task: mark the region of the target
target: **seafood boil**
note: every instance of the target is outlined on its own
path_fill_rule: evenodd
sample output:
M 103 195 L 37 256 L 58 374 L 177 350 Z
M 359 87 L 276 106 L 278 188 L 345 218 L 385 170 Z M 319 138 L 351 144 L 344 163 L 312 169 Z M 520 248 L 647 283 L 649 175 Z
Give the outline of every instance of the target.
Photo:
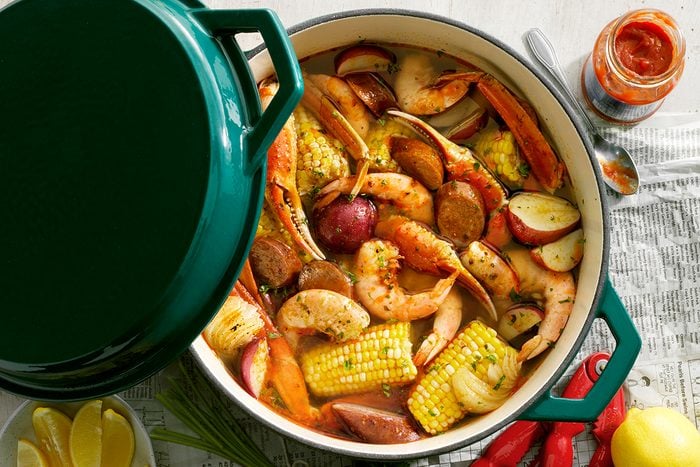
M 580 210 L 572 203 L 567 171 L 540 128 L 535 109 L 490 74 L 444 54 L 401 46 L 363 43 L 304 60 L 305 97 L 269 150 L 265 202 L 249 259 L 237 284 L 202 336 L 251 396 L 298 423 L 336 437 L 371 443 L 404 443 L 443 433 L 464 420 L 497 409 L 524 383 L 529 372 L 557 341 L 568 320 L 576 294 L 576 269 L 585 253 Z M 263 107 L 276 92 L 277 83 L 270 77 L 258 85 Z

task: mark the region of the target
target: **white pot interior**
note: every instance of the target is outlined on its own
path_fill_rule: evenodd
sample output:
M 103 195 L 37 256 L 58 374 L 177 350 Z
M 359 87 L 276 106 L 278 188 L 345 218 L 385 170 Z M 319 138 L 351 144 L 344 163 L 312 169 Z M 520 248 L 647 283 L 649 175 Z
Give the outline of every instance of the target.
M 228 371 L 200 336 L 194 343 L 191 350 L 213 379 L 231 397 L 271 427 L 307 444 L 354 456 L 391 459 L 416 457 L 457 448 L 482 438 L 513 419 L 537 398 L 544 387 L 551 386 L 554 377 L 564 369 L 580 342 L 582 331 L 590 323 L 591 309 L 598 288 L 604 261 L 603 209 L 600 190 L 592 164 L 582 140 L 570 118 L 560 103 L 536 75 L 510 54 L 491 42 L 465 29 L 430 18 L 397 14 L 368 15 L 339 18 L 311 26 L 293 34 L 292 41 L 298 57 L 302 58 L 330 49 L 352 44 L 362 40 L 369 42 L 385 42 L 424 47 L 443 51 L 473 64 L 492 74 L 532 104 L 540 117 L 541 127 L 568 168 L 575 199 L 581 211 L 586 242 L 584 259 L 580 267 L 577 295 L 573 312 L 559 341 L 524 385 L 502 406 L 494 412 L 474 418 L 442 435 L 407 444 L 387 445 L 374 445 L 341 440 L 306 429 L 279 415 L 254 399 L 235 382 Z M 263 51 L 251 60 L 251 69 L 258 80 L 271 74 L 273 70 L 267 52 Z

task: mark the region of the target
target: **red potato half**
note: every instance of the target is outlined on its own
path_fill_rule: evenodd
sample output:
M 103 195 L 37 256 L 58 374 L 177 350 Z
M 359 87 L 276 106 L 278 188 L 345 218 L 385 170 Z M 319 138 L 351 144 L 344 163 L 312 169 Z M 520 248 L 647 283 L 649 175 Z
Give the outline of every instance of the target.
M 456 125 L 462 121 L 469 115 L 476 111 L 485 109 L 477 104 L 471 97 L 465 96 L 462 100 L 457 103 L 444 112 L 430 116 L 426 121 L 433 127 L 443 131 Z
M 344 196 L 339 196 L 329 204 L 319 209 L 314 209 L 313 215 L 316 237 L 319 242 L 333 252 L 342 253 L 353 253 L 366 241 L 372 238 L 377 219 L 377 211 L 373 203 L 364 197 L 356 197 L 351 200 Z
M 507 217 L 508 225 L 514 237 L 520 242 L 527 245 L 542 245 L 556 241 L 573 230 L 578 226 L 581 217 L 578 209 L 566 199 L 545 193 L 533 192 L 523 192 L 517 194 L 510 199 L 507 210 Z
M 244 349 L 241 356 L 241 376 L 245 387 L 251 395 L 258 398 L 264 386 L 268 367 L 269 353 L 267 342 L 265 338 L 258 338 L 250 342 Z
M 532 249 L 530 252 L 532 259 L 539 265 L 549 270 L 557 272 L 564 272 L 572 270 L 579 264 L 583 257 L 585 242 L 582 229 L 577 229 L 558 240 Z
M 498 334 L 510 342 L 540 323 L 544 318 L 544 314 L 541 309 L 534 305 L 530 304 L 519 304 L 510 308 L 503 314 L 499 320 L 497 327 Z
M 336 75 L 343 76 L 350 73 L 365 72 L 383 72 L 389 70 L 390 66 L 396 63 L 396 56 L 388 50 L 378 46 L 372 45 L 357 45 L 344 50 L 337 55 L 334 61 Z
M 462 141 L 470 138 L 479 131 L 483 129 L 487 125 L 489 118 L 486 109 L 478 108 L 471 113 L 458 123 L 445 132 L 445 136 L 452 141 Z

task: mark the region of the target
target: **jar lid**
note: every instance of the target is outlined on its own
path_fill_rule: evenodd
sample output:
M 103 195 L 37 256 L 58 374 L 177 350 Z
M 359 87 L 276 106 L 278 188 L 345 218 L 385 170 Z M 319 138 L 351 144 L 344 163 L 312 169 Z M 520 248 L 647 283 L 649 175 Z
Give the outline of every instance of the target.
M 47 399 L 78 399 L 112 393 L 132 385 L 166 365 L 192 342 L 224 299 L 246 256 L 261 207 L 265 165 L 248 171 L 249 150 L 245 143 L 245 103 L 219 44 L 185 14 L 185 6 L 173 1 L 21 0 L 0 11 L 0 272 L 0 387 L 29 397 Z

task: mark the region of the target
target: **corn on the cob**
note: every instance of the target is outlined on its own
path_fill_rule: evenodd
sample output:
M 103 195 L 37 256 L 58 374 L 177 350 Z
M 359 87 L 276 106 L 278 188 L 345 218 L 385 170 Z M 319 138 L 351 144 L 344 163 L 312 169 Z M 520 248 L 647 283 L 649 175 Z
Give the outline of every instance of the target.
M 297 189 L 302 196 L 321 189 L 327 183 L 340 177 L 351 175 L 346 152 L 340 142 L 326 131 L 318 120 L 304 106 L 298 106 L 294 112 L 297 136 Z
M 367 329 L 355 340 L 337 344 L 322 344 L 306 352 L 301 358 L 301 364 L 305 379 L 312 393 L 318 396 L 329 397 L 364 392 L 381 388 L 385 385 L 403 384 L 413 381 L 417 374 L 417 370 L 411 358 L 410 323 L 404 322 L 378 325 Z
M 205 340 L 220 357 L 227 359 L 232 359 L 236 357 L 241 348 L 251 342 L 255 336 L 264 327 L 264 323 L 256 307 L 237 296 L 233 295 L 228 297 L 224 304 L 202 333 Z
M 411 129 L 400 123 L 392 119 L 379 119 L 371 124 L 366 140 L 370 155 L 370 162 L 369 167 L 371 171 L 383 172 L 398 171 L 399 165 L 390 155 L 390 148 L 389 141 L 392 136 L 401 136 L 414 137 L 415 133 Z
M 518 147 L 512 132 L 494 127 L 480 131 L 476 138 L 474 149 L 476 153 L 482 160 L 496 175 L 504 184 L 513 189 L 521 188 L 530 170 L 528 165 L 520 155 Z
M 488 397 L 479 391 L 475 394 L 469 394 L 454 387 L 457 382 L 461 386 L 464 382 L 462 371 L 467 371 L 481 382 L 489 385 L 491 391 L 504 396 L 508 395 L 519 373 L 520 365 L 517 361 L 517 351 L 499 339 L 496 332 L 479 321 L 473 321 L 463 330 L 435 360 L 412 392 L 407 402 L 410 411 L 425 430 L 432 434 L 437 434 L 445 431 L 465 416 L 481 403 L 488 403 Z M 455 381 L 455 375 L 462 375 L 459 380 Z M 464 400 L 465 395 L 475 400 Z

